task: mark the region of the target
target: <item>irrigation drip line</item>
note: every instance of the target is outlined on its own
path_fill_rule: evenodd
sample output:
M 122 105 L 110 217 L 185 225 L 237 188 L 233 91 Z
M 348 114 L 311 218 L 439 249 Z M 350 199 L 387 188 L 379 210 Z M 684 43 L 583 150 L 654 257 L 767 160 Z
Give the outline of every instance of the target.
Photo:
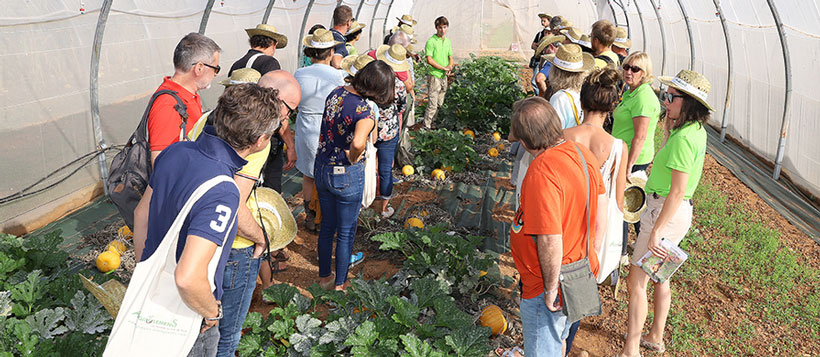
M 62 183 L 92 162 L 100 155 L 110 150 L 119 150 L 125 145 L 116 145 L 103 149 L 99 149 L 81 156 L 57 169 L 25 188 L 13 194 L 0 198 L 0 205 L 5 204 L 25 198 L 43 192 L 56 186 Z M 48 186 L 29 192 L 33 188 L 71 166 L 85 159 L 85 161 L 69 173 L 69 174 L 55 182 L 48 185 Z

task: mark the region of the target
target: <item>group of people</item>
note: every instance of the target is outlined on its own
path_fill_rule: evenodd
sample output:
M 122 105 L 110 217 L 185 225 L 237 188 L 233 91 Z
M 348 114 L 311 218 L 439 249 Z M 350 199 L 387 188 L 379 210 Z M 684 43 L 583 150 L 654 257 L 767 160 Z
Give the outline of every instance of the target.
M 414 95 L 413 61 L 420 58 L 413 51 L 415 22 L 409 14 L 398 18 L 398 25 L 385 37 L 384 44 L 358 55 L 355 45 L 365 25 L 354 20 L 351 8 L 343 4 L 335 9 L 330 30 L 317 23 L 303 40 L 304 65 L 292 74 L 281 69 L 275 51 L 288 46 L 288 37 L 266 23 L 246 30 L 251 48 L 231 65 L 223 92 L 214 110 L 203 113 L 199 91 L 208 88 L 220 71 L 221 49 L 211 38 L 192 32 L 179 41 L 173 53 L 174 74 L 165 78 L 146 108 L 151 170 L 150 182 L 134 212 L 134 248 L 140 264 L 151 258 L 173 229 L 179 229 L 177 239 L 174 277 L 181 302 L 203 318 L 201 328 L 189 356 L 234 356 L 258 277 L 264 288 L 273 284 L 273 274 L 286 269 L 289 255 L 283 250 L 271 252 L 268 246 L 271 233 L 260 223 L 262 202 L 255 202 L 255 189 L 263 185 L 280 193 L 283 173 L 295 167 L 302 175 L 306 230 L 318 232 L 319 283 L 327 289 L 346 290 L 348 268 L 365 257 L 360 253 L 353 254 L 353 244 L 366 181 L 378 178 L 376 209 L 387 218 L 395 211 L 389 204 L 393 188 L 392 170 L 396 147 L 408 120 L 408 102 Z M 425 43 L 425 61 L 435 67 L 428 81 L 436 84 L 440 96 L 428 109 L 430 124 L 447 88 L 441 78 L 453 69 L 452 48 L 445 35 L 449 24 L 444 16 L 435 20 L 436 33 Z M 214 185 L 189 207 L 189 200 L 205 185 L 223 174 L 234 179 Z M 365 158 L 378 167 L 372 177 L 365 178 Z M 179 214 L 184 220 L 180 229 L 173 224 Z M 331 267 L 335 239 L 335 268 Z M 292 215 L 289 210 L 276 215 Z
M 538 33 L 532 47 L 535 51 L 531 64 L 538 95 L 518 101 L 513 107 L 510 140 L 518 143 L 513 176 L 518 204 L 511 230 L 510 244 L 514 260 L 521 277 L 521 317 L 523 325 L 524 347 L 498 352 L 511 356 L 552 356 L 568 354 L 580 320 L 568 321 L 566 302 L 578 303 L 580 297 L 564 290 L 565 278 L 563 267 L 588 258 L 589 269 L 596 277 L 613 273 L 613 268 L 603 272 L 596 252 L 613 243 L 623 246 L 621 262 L 631 262 L 627 282 L 629 298 L 626 340 L 619 356 L 639 356 L 641 347 L 657 352 L 665 352 L 664 331 L 671 301 L 670 282 L 654 283 L 654 316 L 648 334 L 642 334 L 648 308 L 647 287 L 650 277 L 636 264 L 648 252 L 664 258 L 667 254 L 661 240 L 677 245 L 687 233 L 692 221 L 692 196 L 701 177 L 706 147 L 705 124 L 712 110 L 706 100 L 711 87 L 709 81 L 696 71 L 682 70 L 674 77 L 658 77 L 665 89 L 658 96 L 651 85 L 654 80 L 650 55 L 639 51 L 627 53 L 630 43 L 625 31 L 606 20 L 595 21 L 589 35 L 582 34 L 565 19 L 540 13 L 544 29 Z M 634 242 L 631 259 L 627 260 L 628 224 L 623 222 L 625 186 L 645 173 L 651 163 L 651 171 L 645 184 L 646 208 L 635 227 L 637 238 Z M 664 136 L 659 151 L 655 151 L 654 135 L 657 125 L 662 125 Z M 604 130 L 608 119 L 612 125 L 610 130 Z M 661 105 L 665 106 L 665 116 L 661 118 Z

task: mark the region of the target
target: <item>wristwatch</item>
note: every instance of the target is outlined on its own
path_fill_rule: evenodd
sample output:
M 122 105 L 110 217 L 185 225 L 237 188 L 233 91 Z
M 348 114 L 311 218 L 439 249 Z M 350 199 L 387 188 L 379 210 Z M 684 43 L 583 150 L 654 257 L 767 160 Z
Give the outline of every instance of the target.
M 218 309 L 218 313 L 216 317 L 205 317 L 204 319 L 208 321 L 217 321 L 222 319 L 223 317 L 223 311 L 221 303 L 217 303 Z

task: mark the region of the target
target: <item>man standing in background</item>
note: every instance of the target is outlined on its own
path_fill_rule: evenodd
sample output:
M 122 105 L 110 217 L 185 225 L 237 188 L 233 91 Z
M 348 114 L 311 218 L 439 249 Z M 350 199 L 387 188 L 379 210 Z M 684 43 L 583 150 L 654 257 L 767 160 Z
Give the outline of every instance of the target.
M 454 65 L 452 54 L 453 53 L 450 39 L 445 37 L 449 27 L 449 23 L 446 17 L 440 16 L 435 21 L 436 34 L 430 37 L 426 43 L 425 47 L 426 61 L 432 67 L 428 76 L 428 103 L 424 118 L 424 127 L 430 129 L 440 107 L 443 103 L 448 86 L 447 78 Z
M 342 5 L 335 8 L 333 15 L 333 26 L 331 30 L 335 41 L 341 42 L 334 47 L 334 53 L 331 60 L 331 66 L 335 68 L 340 69 L 341 62 L 344 57 L 348 56 L 348 52 L 345 45 L 346 39 L 344 34 L 348 32 L 353 21 L 353 13 L 351 8 L 346 5 Z

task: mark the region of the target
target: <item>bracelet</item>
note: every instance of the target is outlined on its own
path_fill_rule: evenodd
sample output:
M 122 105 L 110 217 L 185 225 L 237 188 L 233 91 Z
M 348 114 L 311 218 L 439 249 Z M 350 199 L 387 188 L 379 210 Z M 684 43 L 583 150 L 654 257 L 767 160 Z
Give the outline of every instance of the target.
M 217 303 L 218 309 L 218 313 L 216 317 L 205 317 L 204 319 L 208 321 L 218 321 L 222 319 L 223 317 L 223 312 L 222 305 L 219 303 Z
M 559 289 L 558 285 L 555 289 L 547 291 L 545 288 L 545 294 L 557 293 Z

